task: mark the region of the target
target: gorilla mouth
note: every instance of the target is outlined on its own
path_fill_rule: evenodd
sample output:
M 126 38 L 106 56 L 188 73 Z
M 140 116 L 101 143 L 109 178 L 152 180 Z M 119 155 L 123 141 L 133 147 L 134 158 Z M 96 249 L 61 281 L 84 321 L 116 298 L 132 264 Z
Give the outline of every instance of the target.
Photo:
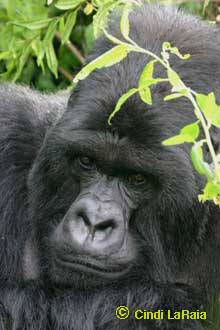
M 123 275 L 127 272 L 130 267 L 125 265 L 107 265 L 100 262 L 95 259 L 87 258 L 84 259 L 80 258 L 71 258 L 67 256 L 62 256 L 62 258 L 61 258 L 57 256 L 56 261 L 57 265 L 61 267 L 65 267 L 73 270 L 78 271 L 85 273 L 91 273 L 99 275 L 108 278 L 119 277 Z

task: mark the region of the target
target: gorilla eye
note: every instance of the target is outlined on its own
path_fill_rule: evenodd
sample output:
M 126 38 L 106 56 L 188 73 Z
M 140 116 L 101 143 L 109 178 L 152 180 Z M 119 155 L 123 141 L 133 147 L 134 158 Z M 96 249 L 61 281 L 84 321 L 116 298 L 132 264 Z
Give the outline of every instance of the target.
M 129 176 L 128 179 L 129 183 L 135 185 L 141 185 L 145 183 L 146 181 L 146 179 L 144 175 L 140 174 L 133 174 Z
M 83 167 L 83 168 L 88 170 L 92 170 L 96 168 L 96 166 L 93 160 L 88 157 L 84 156 L 80 156 L 82 157 L 79 157 L 79 162 L 81 167 Z

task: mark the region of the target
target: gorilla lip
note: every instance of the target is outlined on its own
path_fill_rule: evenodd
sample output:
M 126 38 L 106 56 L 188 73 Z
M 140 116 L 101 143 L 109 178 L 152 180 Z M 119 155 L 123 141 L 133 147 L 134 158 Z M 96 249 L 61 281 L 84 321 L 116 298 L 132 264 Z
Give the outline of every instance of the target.
M 70 258 L 66 257 L 59 258 L 61 257 L 56 256 L 55 260 L 58 265 L 77 270 L 80 270 L 84 272 L 98 274 L 102 275 L 104 277 L 110 277 L 110 278 L 114 277 L 118 277 L 123 275 L 127 272 L 130 267 L 122 265 L 121 265 L 117 267 L 106 267 L 97 262 L 97 260 L 93 260 L 89 259 L 89 260 L 85 259 L 85 260 L 77 258 Z

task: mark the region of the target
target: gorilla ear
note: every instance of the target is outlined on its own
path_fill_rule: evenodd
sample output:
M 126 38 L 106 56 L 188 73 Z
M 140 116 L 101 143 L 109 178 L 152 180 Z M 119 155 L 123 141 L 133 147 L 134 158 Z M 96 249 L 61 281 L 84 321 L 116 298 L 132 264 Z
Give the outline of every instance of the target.
M 39 273 L 40 273 L 39 269 L 39 265 L 37 253 L 37 247 L 36 243 L 33 239 L 29 239 L 26 243 L 24 248 L 23 261 L 23 272 L 24 280 L 33 280 L 39 278 Z

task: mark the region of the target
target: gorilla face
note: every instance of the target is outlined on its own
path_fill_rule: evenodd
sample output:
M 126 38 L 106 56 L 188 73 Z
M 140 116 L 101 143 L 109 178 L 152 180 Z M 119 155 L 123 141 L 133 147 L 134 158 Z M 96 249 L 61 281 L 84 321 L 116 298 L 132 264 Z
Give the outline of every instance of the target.
M 31 186 L 39 186 L 39 182 L 35 182 L 36 178 L 40 178 L 42 192 L 34 192 L 33 200 L 42 202 L 34 206 L 38 215 L 39 227 L 38 236 L 41 243 L 40 248 L 41 253 L 40 262 L 46 273 L 54 282 L 80 286 L 84 281 L 90 285 L 112 282 L 128 276 L 137 268 L 137 260 L 140 247 L 134 234 L 136 212 L 142 204 L 151 203 L 158 189 L 159 183 L 155 175 L 144 170 L 137 157 L 137 153 L 144 152 L 126 138 L 119 138 L 118 133 L 92 131 L 87 129 L 78 129 L 70 132 L 69 128 L 59 124 L 46 140 L 30 178 Z M 53 156 L 48 159 L 47 154 Z
M 192 202 L 188 196 L 193 196 L 194 182 L 189 161 L 184 150 L 169 151 L 161 146 L 162 137 L 158 135 L 158 128 L 152 129 L 153 121 L 159 120 L 154 116 L 147 118 L 143 117 L 140 125 L 136 126 L 137 123 L 127 122 L 125 118 L 115 118 L 114 126 L 99 126 L 101 120 L 106 120 L 106 112 L 101 119 L 101 114 L 93 109 L 81 113 L 80 123 L 76 120 L 80 117 L 75 105 L 70 106 L 59 123 L 55 126 L 46 139 L 31 173 L 29 183 L 32 190 L 30 201 L 32 216 L 37 222 L 37 240 L 39 244 L 39 260 L 40 268 L 44 276 L 48 277 L 51 283 L 78 287 L 107 285 L 113 282 L 118 285 L 126 281 L 136 280 L 136 274 L 140 277 L 150 277 L 154 279 L 165 273 L 166 263 L 164 247 L 164 240 L 169 238 L 162 235 L 163 230 L 162 226 L 173 226 L 177 210 Z M 191 183 L 185 185 L 181 195 L 182 202 L 179 197 L 181 186 L 179 180 L 186 175 L 191 179 Z M 134 125 L 132 134 L 128 127 L 124 134 L 126 125 Z M 169 224 L 166 218 L 168 213 L 173 215 Z M 70 121 L 70 116 L 75 117 L 76 121 Z M 78 103 L 78 107 L 83 108 L 83 104 Z M 169 190 L 169 198 L 165 197 Z M 142 105 L 139 100 L 140 110 Z M 146 129 L 151 126 L 150 131 Z

